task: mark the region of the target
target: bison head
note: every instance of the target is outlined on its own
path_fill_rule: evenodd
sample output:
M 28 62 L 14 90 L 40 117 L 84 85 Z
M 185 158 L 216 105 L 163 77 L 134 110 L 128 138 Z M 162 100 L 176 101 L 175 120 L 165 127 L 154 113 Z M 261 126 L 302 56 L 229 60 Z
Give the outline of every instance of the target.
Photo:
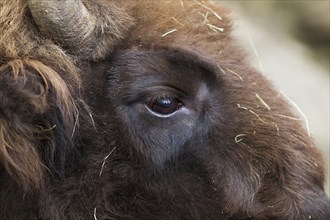
M 231 36 L 231 23 L 227 10 L 208 3 L 197 1 L 96 1 L 5 0 L 0 6 L 0 51 L 0 185 L 0 219 L 84 219 L 89 218 L 120 219 L 204 219 L 277 218 L 281 219 L 322 218 L 330 213 L 329 200 L 323 190 L 324 170 L 321 156 L 309 135 L 291 110 L 282 94 L 276 91 L 268 80 L 247 64 L 244 53 Z

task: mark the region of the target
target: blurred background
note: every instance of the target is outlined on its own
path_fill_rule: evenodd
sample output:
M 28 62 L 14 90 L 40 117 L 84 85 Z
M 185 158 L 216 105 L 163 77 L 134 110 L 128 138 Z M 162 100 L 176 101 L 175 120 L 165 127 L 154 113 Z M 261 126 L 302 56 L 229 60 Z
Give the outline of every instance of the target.
M 232 15 L 235 21 L 235 35 L 250 54 L 250 60 L 253 66 L 261 71 L 267 78 L 271 79 L 277 88 L 281 90 L 297 104 L 308 120 L 310 131 L 324 155 L 327 167 L 327 180 L 325 188 L 329 196 L 330 189 L 329 170 L 329 79 L 330 72 L 329 65 L 329 43 L 330 39 L 329 32 L 330 27 L 329 11 L 330 9 L 329 0 L 316 0 L 312 1 L 304 0 L 297 1 L 291 0 L 266 0 L 262 1 L 250 0 L 212 0 L 216 3 L 231 9 L 232 9 Z

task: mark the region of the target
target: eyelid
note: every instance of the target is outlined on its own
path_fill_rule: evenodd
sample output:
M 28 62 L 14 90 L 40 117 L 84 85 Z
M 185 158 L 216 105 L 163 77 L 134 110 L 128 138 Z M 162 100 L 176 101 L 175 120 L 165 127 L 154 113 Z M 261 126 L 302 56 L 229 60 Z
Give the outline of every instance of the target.
M 180 101 L 181 103 L 181 99 L 178 97 L 174 95 L 170 94 L 163 94 L 161 95 L 155 95 L 151 97 L 147 97 L 146 99 L 146 103 L 152 101 L 154 101 L 162 99 L 172 99 L 174 98 Z
M 165 114 L 160 114 L 153 111 L 149 108 L 146 106 L 144 107 L 153 115 L 159 118 L 169 118 L 177 113 L 179 111 L 174 111 L 173 113 L 169 114 L 165 115 L 167 114 L 163 115 Z

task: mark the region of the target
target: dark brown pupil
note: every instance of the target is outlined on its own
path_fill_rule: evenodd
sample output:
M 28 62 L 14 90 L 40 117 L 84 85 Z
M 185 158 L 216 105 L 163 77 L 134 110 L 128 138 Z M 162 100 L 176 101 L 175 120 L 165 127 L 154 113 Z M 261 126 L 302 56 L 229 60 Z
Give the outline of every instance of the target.
M 182 105 L 176 98 L 161 98 L 153 100 L 152 100 L 147 103 L 148 108 L 152 111 L 156 113 L 164 115 L 168 115 L 171 114 L 179 109 Z

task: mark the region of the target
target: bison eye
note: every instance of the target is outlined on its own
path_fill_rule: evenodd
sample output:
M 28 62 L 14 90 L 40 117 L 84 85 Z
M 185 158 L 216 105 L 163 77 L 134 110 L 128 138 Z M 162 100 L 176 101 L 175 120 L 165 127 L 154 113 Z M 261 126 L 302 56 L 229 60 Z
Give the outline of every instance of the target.
M 173 113 L 182 107 L 182 105 L 177 98 L 156 98 L 158 99 L 153 99 L 147 102 L 146 105 L 150 111 L 151 110 L 154 113 L 158 115 L 169 115 Z

